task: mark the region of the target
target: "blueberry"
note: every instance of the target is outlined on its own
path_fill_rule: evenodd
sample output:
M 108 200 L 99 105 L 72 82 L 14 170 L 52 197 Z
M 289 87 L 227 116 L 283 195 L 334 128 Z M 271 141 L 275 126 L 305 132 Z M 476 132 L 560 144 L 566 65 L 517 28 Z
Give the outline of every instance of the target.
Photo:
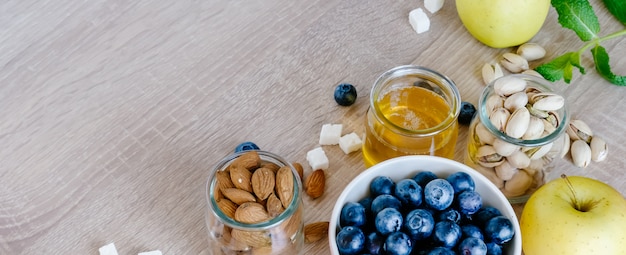
M 398 210 L 399 211 L 402 209 L 401 202 L 395 197 L 391 195 L 384 194 L 378 196 L 372 201 L 371 206 L 371 211 L 372 215 L 376 215 L 382 210 L 386 208 L 393 208 Z
M 378 233 L 383 235 L 387 235 L 400 230 L 402 226 L 403 222 L 403 218 L 401 213 L 397 209 L 393 208 L 385 208 L 378 213 L 375 218 L 375 226 Z
M 406 209 L 413 208 L 417 208 L 422 202 L 422 188 L 412 179 L 403 179 L 396 183 L 395 190 L 395 196 L 402 204 Z
M 436 245 L 451 248 L 455 246 L 460 240 L 461 236 L 461 229 L 459 225 L 455 223 L 450 221 L 444 220 L 445 221 L 440 221 L 436 223 L 432 237 Z
M 475 224 L 479 227 L 483 228 L 487 222 L 489 220 L 494 217 L 502 215 L 502 213 L 497 208 L 490 206 L 484 206 L 479 209 L 472 217 L 474 224 Z
M 409 236 L 402 232 L 393 232 L 387 237 L 383 246 L 383 249 L 387 255 L 409 255 L 411 252 L 413 247 L 412 242 L 409 237 Z
M 456 199 L 458 208 L 462 214 L 467 215 L 471 215 L 477 212 L 482 206 L 482 198 L 478 192 L 474 191 L 464 191 L 458 195 Z
M 447 177 L 446 180 L 453 186 L 455 194 L 457 194 L 467 190 L 472 191 L 476 190 L 475 189 L 475 183 L 471 176 L 468 174 L 464 172 L 455 172 Z
M 454 191 L 452 186 L 447 180 L 443 179 L 436 179 L 431 181 L 425 186 L 424 193 L 424 199 L 426 204 L 432 208 L 436 210 L 443 210 L 447 208 L 452 204 L 454 197 Z
M 370 218 L 372 214 L 371 209 L 371 204 L 373 200 L 373 198 L 368 196 L 363 199 L 359 200 L 359 202 L 358 203 L 362 205 L 364 207 L 367 218 Z
M 487 251 L 487 247 L 485 243 L 481 239 L 473 237 L 469 237 L 467 238 L 462 240 L 458 247 L 460 254 L 467 255 L 486 255 Z
M 249 141 L 247 141 L 238 145 L 235 149 L 235 153 L 242 152 L 240 151 L 256 150 L 260 150 L 258 146 L 254 143 Z
M 497 216 L 488 220 L 484 228 L 484 232 L 485 240 L 489 242 L 493 242 L 497 244 L 502 244 L 511 240 L 515 233 L 511 221 L 507 217 L 503 216 Z
M 486 255 L 502 255 L 503 251 L 502 250 L 502 246 L 498 244 L 491 242 L 487 243 L 486 244 L 487 248 L 487 252 Z
M 417 173 L 412 179 L 422 187 L 425 187 L 427 183 L 438 178 L 438 176 L 432 172 L 430 171 L 424 171 Z
M 336 238 L 337 245 L 338 249 L 341 254 L 351 255 L 358 254 L 364 249 L 365 245 L 365 236 L 359 228 L 351 226 L 348 226 L 341 229 Z
M 452 208 L 448 208 L 438 213 L 437 217 L 438 221 L 447 220 L 449 220 L 458 224 L 460 223 L 461 219 L 461 213 L 457 210 Z
M 340 215 L 340 224 L 342 227 L 349 226 L 353 226 L 360 227 L 366 224 L 366 214 L 365 209 L 360 203 L 352 202 L 347 202 L 342 208 Z
M 340 105 L 345 106 L 349 106 L 355 103 L 357 96 L 357 92 L 355 88 L 352 84 L 344 83 L 340 83 L 335 89 L 334 94 L 334 98 L 336 102 Z
M 372 255 L 380 255 L 384 254 L 382 249 L 385 239 L 385 238 L 376 232 L 370 232 L 366 237 L 365 248 L 364 252 L 368 252 Z
M 458 122 L 463 125 L 469 125 L 475 114 L 476 110 L 475 106 L 472 104 L 468 102 L 463 101 L 461 104 L 460 111 L 458 119 Z
M 406 216 L 404 220 L 403 226 L 403 230 L 414 240 L 421 240 L 425 239 L 431 235 L 435 225 L 435 221 L 432 215 L 429 211 L 422 209 L 416 209 L 409 212 Z
M 465 225 L 461 225 L 462 238 L 474 237 L 479 239 L 484 240 L 484 237 L 481 230 L 478 226 L 471 224 L 463 224 Z
M 425 255 L 456 255 L 456 253 L 449 248 L 443 247 L 436 247 L 432 249 Z
M 375 197 L 383 194 L 387 194 L 392 195 L 395 189 L 395 183 L 390 177 L 384 176 L 378 176 L 374 178 L 370 184 L 370 192 L 372 197 Z

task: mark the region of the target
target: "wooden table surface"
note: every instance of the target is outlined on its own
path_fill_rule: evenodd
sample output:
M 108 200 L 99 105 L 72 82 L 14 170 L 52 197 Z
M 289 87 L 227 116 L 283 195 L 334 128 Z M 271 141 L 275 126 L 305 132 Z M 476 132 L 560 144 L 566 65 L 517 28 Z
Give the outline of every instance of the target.
M 393 67 L 410 63 L 430 67 L 455 80 L 464 100 L 476 104 L 483 85 L 480 73 L 481 65 L 515 49 L 491 49 L 472 38 L 459 21 L 453 0 L 448 0 L 441 11 L 431 15 L 431 31 L 417 35 L 408 23 L 408 12 L 423 5 L 423 1 L 290 1 L 194 0 L 172 1 L 58 1 L 3 1 L 0 5 L 0 202 L 0 254 L 98 254 L 98 248 L 113 241 L 122 255 L 159 249 L 165 254 L 208 254 L 204 188 L 209 169 L 242 142 L 248 140 L 291 161 L 302 162 L 307 175 L 311 170 L 306 161 L 306 152 L 318 146 L 320 127 L 327 123 L 342 123 L 345 132 L 363 133 L 370 88 L 379 74 Z M 566 158 L 558 162 L 556 171 L 589 176 L 610 184 L 624 194 L 626 190 L 625 166 L 626 162 L 626 88 L 611 85 L 596 74 L 588 51 L 582 59 L 588 70 L 586 76 L 576 73 L 565 93 L 573 117 L 587 121 L 595 133 L 607 139 L 610 149 L 607 160 L 578 169 Z M 338 146 L 324 146 L 330 161 L 325 195 L 315 201 L 305 197 L 305 223 L 327 220 L 337 197 L 348 182 L 365 168 L 359 151 L 345 156 Z M 552 8 L 542 30 L 532 40 L 548 50 L 547 60 L 583 45 L 573 32 L 559 27 L 556 12 Z M 612 56 L 611 62 L 617 73 L 626 74 L 626 36 L 602 43 Z M 356 85 L 359 98 L 351 107 L 337 106 L 332 97 L 336 84 L 346 82 Z M 605 34 L 623 29 L 599 0 L 591 0 Z M 329 254 L 327 239 L 304 247 L 306 254 Z M 462 161 L 468 129 L 461 125 L 455 160 Z

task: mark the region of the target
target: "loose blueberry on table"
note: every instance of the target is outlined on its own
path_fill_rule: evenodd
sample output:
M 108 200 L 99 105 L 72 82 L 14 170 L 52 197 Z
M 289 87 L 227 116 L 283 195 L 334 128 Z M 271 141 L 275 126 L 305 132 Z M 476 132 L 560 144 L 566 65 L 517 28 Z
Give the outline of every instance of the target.
M 458 122 L 463 125 L 469 125 L 475 114 L 476 110 L 475 106 L 472 104 L 468 102 L 463 101 L 461 104 L 460 113 L 459 112 Z
M 355 88 L 352 84 L 346 83 L 340 83 L 335 89 L 334 94 L 334 98 L 336 102 L 340 105 L 345 106 L 349 106 L 355 103 L 357 96 L 357 92 Z

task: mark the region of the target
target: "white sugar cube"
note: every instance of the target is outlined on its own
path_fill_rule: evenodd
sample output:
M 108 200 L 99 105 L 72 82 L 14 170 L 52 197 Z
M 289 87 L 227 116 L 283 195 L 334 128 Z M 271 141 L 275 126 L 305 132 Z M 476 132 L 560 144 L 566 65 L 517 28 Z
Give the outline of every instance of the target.
M 409 21 L 414 30 L 419 34 L 428 31 L 430 26 L 430 21 L 425 12 L 420 8 L 419 8 L 412 10 L 409 14 Z
M 153 250 L 155 251 L 151 251 L 138 253 L 138 255 L 162 255 L 162 252 L 159 250 Z
M 339 143 L 340 148 L 342 149 L 345 154 L 348 154 L 352 152 L 356 151 L 360 149 L 362 145 L 362 141 L 358 135 L 353 132 L 351 133 L 341 137 Z
M 99 254 L 102 255 L 118 255 L 118 253 L 114 244 L 115 243 L 111 243 L 109 244 L 108 244 L 99 248 Z
M 335 145 L 339 143 L 339 138 L 341 137 L 342 129 L 342 124 L 324 124 L 322 127 L 320 134 L 319 140 L 319 144 L 322 145 Z
M 307 152 L 307 156 L 306 157 L 309 164 L 313 170 L 317 170 L 320 169 L 324 170 L 328 169 L 329 165 L 329 161 L 324 151 L 321 147 L 318 147 L 314 149 Z
M 444 4 L 444 0 L 424 0 L 424 7 L 430 12 L 434 14 L 442 8 Z

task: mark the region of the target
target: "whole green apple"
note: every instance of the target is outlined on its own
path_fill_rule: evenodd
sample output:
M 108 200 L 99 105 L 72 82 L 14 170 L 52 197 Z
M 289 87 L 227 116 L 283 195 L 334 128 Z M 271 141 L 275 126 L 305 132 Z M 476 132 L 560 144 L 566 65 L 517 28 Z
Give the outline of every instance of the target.
M 572 255 L 595 254 L 610 255 L 625 254 L 626 232 L 626 200 L 622 194 L 610 186 L 600 181 L 586 177 L 576 176 L 564 177 L 546 183 L 531 195 L 523 210 L 520 221 L 523 251 L 525 255 L 556 255 L 563 254 Z

